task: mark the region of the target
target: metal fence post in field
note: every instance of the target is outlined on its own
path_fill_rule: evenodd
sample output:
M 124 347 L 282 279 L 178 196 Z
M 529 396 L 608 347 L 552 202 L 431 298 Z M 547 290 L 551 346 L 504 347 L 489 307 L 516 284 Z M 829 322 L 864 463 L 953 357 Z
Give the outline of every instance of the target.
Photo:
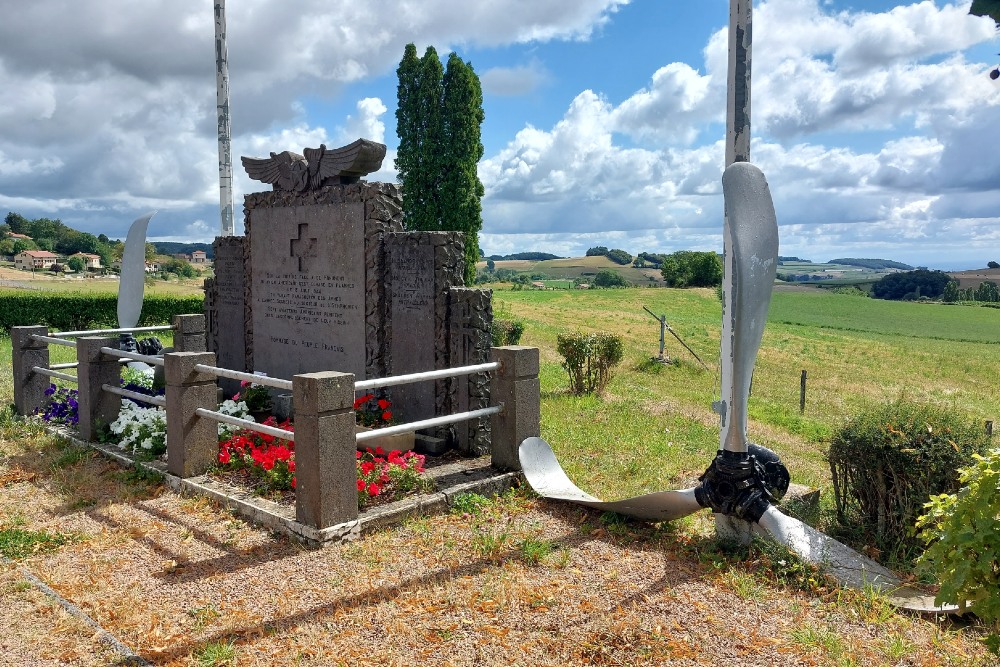
M 801 372 L 800 387 L 800 413 L 804 413 L 806 398 L 807 372 L 804 368 Z
M 294 375 L 292 392 L 295 418 L 296 520 L 319 530 L 354 520 L 358 517 L 356 458 L 357 447 L 355 414 L 353 409 L 355 386 L 355 374 L 329 371 Z
M 105 347 L 118 347 L 118 337 L 82 337 L 77 339 L 76 346 L 78 363 L 77 370 L 78 406 L 78 430 L 81 438 L 87 441 L 96 441 L 101 426 L 107 426 L 117 418 L 121 407 L 121 400 L 119 396 L 102 390 L 104 384 L 119 386 L 121 377 L 121 366 L 117 357 L 106 354 L 101 349 Z
M 994 423 L 991 419 L 985 422 L 985 430 L 987 437 L 992 437 L 993 433 L 993 429 Z
M 215 354 L 206 352 L 173 352 L 164 355 L 164 363 L 167 433 L 167 465 L 169 473 L 185 478 L 203 474 L 215 461 L 218 455 L 218 428 L 216 422 L 199 416 L 196 412 L 199 408 L 214 410 L 217 406 L 216 376 L 195 370 L 197 364 L 215 365 Z
M 48 336 L 47 326 L 16 326 L 11 328 L 14 404 L 17 413 L 23 415 L 30 414 L 45 402 L 45 391 L 50 383 L 48 377 L 33 371 L 34 367 L 49 368 L 49 348 L 46 342 L 35 339 L 34 335 Z
M 520 444 L 527 438 L 540 436 L 540 404 L 539 349 L 521 346 L 506 346 L 491 348 L 491 359 L 500 363 L 500 368 L 494 373 L 491 391 L 491 402 L 495 405 L 503 404 L 502 411 L 493 415 L 491 424 L 492 436 L 491 450 L 493 467 L 503 470 L 521 470 L 518 452 Z

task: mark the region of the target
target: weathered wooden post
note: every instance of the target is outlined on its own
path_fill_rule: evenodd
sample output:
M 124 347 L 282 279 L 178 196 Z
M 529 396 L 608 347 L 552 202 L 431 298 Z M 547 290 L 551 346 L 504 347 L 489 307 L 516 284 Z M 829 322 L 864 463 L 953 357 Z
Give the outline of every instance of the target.
M 358 519 L 358 505 L 356 463 L 355 414 L 353 409 L 355 374 L 328 371 L 293 376 L 293 402 L 295 418 L 296 519 L 319 530 Z
M 22 415 L 30 414 L 45 403 L 45 391 L 50 383 L 49 378 L 32 370 L 34 367 L 49 368 L 49 349 L 47 343 L 34 339 L 35 335 L 48 336 L 48 329 L 44 326 L 16 326 L 11 328 L 14 403 L 16 412 Z
M 500 368 L 494 372 L 491 390 L 491 400 L 494 405 L 502 404 L 503 410 L 492 416 L 491 429 L 492 441 L 491 445 L 492 465 L 501 470 L 521 470 L 518 452 L 521 443 L 527 438 L 540 436 L 540 404 L 539 349 L 522 346 L 506 346 L 491 348 L 492 361 L 500 362 Z
M 804 413 L 806 398 L 807 372 L 804 368 L 801 372 L 800 385 L 800 414 Z
M 95 440 L 101 427 L 108 425 L 117 418 L 121 404 L 121 397 L 103 390 L 104 383 L 116 387 L 120 386 L 121 374 L 119 358 L 102 352 L 101 347 L 117 347 L 118 338 L 96 337 L 81 337 L 76 340 L 77 359 L 78 411 L 79 419 L 77 427 L 81 437 L 85 440 Z
M 218 427 L 216 422 L 196 415 L 196 409 L 217 410 L 217 397 L 216 376 L 195 370 L 197 364 L 215 366 L 215 354 L 206 352 L 172 352 L 164 355 L 164 362 L 167 433 L 167 468 L 170 473 L 184 478 L 203 474 L 215 461 L 218 454 Z

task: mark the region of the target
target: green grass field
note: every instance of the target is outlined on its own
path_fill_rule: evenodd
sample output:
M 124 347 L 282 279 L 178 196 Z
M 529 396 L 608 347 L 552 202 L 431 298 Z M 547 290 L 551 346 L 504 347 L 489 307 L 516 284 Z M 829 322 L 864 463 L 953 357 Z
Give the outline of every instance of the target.
M 635 289 L 591 291 L 495 291 L 493 297 L 528 324 L 522 343 L 541 348 L 542 434 L 553 446 L 574 481 L 599 497 L 613 498 L 687 485 L 701 473 L 718 446 L 718 418 L 709 408 L 718 395 L 718 360 L 721 307 L 712 290 Z M 830 474 L 824 458 L 824 440 L 841 421 L 867 401 L 902 397 L 951 403 L 983 420 L 997 418 L 1000 389 L 1000 310 L 885 302 L 813 290 L 775 293 L 757 367 L 750 407 L 752 440 L 779 451 L 797 482 L 827 488 Z M 566 376 L 556 352 L 556 335 L 571 330 L 618 332 L 626 341 L 626 356 L 604 398 L 569 396 Z M 667 322 L 713 370 L 707 373 L 668 333 L 665 352 L 680 363 L 663 367 L 647 362 L 658 353 L 659 325 L 641 309 L 644 305 L 667 318 Z M 806 413 L 799 415 L 800 371 L 808 372 Z

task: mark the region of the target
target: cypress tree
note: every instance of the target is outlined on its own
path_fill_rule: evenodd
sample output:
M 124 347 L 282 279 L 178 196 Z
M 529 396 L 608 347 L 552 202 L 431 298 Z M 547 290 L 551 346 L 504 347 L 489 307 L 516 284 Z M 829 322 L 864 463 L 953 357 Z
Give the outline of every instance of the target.
M 442 124 L 444 159 L 440 186 L 441 212 L 441 229 L 465 232 L 465 284 L 473 284 L 475 279 L 475 265 L 479 257 L 478 235 L 482 226 L 481 201 L 485 189 L 478 177 L 477 166 L 485 150 L 481 142 L 481 125 L 484 119 L 481 85 L 470 63 L 464 62 L 454 52 L 449 57 L 443 83 Z
M 429 46 L 422 58 L 417 59 L 415 45 L 408 44 L 397 71 L 398 81 L 397 132 L 400 141 L 396 161 L 399 182 L 403 185 L 403 208 L 407 230 L 460 231 L 465 233 L 466 284 L 472 284 L 475 276 L 475 264 L 479 257 L 478 234 L 482 226 L 481 199 L 485 191 L 478 178 L 477 165 L 483 154 L 480 126 L 484 119 L 481 84 L 471 65 L 463 61 L 454 53 L 450 54 L 446 73 L 435 49 Z
M 420 63 L 414 43 L 406 44 L 403 57 L 397 69 L 398 84 L 397 91 L 398 104 L 395 114 L 399 145 L 395 163 L 399 183 L 405 183 L 415 170 L 416 153 L 420 142 L 419 117 L 416 105 Z M 404 194 L 404 212 L 408 212 L 406 199 Z

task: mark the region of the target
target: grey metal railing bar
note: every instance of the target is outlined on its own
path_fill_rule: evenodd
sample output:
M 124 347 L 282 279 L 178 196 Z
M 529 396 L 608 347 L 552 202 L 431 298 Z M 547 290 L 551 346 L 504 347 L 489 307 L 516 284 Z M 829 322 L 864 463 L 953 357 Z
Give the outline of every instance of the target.
M 232 379 L 244 380 L 258 384 L 282 389 L 291 390 L 293 385 L 292 381 L 288 380 L 232 370 L 228 369 L 200 364 L 195 364 L 194 370 L 204 373 L 215 375 Z
M 383 436 L 394 435 L 423 429 L 436 427 L 492 415 L 501 412 L 503 405 L 494 406 L 477 410 L 432 418 L 424 420 L 366 431 L 357 434 L 356 439 L 358 443 Z
M 34 366 L 36 367 L 32 367 L 33 372 L 50 377 L 76 383 L 78 380 L 76 376 L 71 375 L 40 367 Z
M 43 342 L 71 347 L 76 347 L 76 342 L 69 340 L 36 334 L 32 334 L 30 338 Z
M 359 381 L 355 383 L 355 390 L 358 391 L 405 384 L 409 384 L 423 381 L 439 379 L 495 370 L 499 368 L 499 362 L 489 362 L 482 364 L 423 372 Z
M 137 361 L 152 365 L 160 366 L 164 365 L 164 361 L 162 357 L 146 355 L 119 350 L 109 347 L 102 347 L 101 352 L 108 355 Z
M 57 336 L 72 337 L 120 333 L 128 333 L 154 331 L 164 331 L 173 329 L 172 325 L 155 325 L 157 326 L 110 329 L 89 330 L 75 331 L 52 332 L 52 335 Z
M 103 384 L 102 389 L 107 392 L 128 398 L 134 400 L 154 405 L 161 407 L 165 407 L 166 401 L 163 396 L 152 396 L 115 387 L 107 384 Z
M 239 418 L 202 408 L 199 408 L 194 411 L 198 416 L 216 421 L 238 426 L 245 429 L 267 434 L 286 440 L 294 442 L 294 432 L 274 427 L 268 426 L 249 420 Z

